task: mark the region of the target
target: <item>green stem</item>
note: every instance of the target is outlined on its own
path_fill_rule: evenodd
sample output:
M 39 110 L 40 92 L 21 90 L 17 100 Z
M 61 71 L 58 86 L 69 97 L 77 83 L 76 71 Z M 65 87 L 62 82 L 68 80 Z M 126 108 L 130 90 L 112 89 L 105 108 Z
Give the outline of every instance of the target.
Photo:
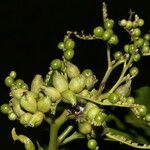
M 73 127 L 72 125 L 68 126 L 61 134 L 60 136 L 59 134 L 58 140 L 58 144 L 59 144 L 65 139 L 68 134 L 72 131 Z
M 64 110 L 64 111 L 55 121 L 51 123 L 50 129 L 50 133 L 49 137 L 50 135 L 49 139 L 50 137 L 49 142 L 48 150 L 57 150 L 58 149 L 58 145 L 57 141 L 58 133 L 59 129 L 62 125 L 63 124 L 71 117 L 68 117 L 68 113 L 67 110 Z
M 76 130 L 72 135 L 68 137 L 63 141 L 61 145 L 67 144 L 68 143 L 74 140 L 79 139 L 85 138 L 86 137 L 82 134 L 80 132 L 79 134 Z
M 116 89 L 121 83 L 124 76 L 126 72 L 130 66 L 133 60 L 133 54 L 132 54 L 127 64 L 126 63 L 125 61 L 124 64 L 122 72 L 118 80 L 112 88 L 110 89 L 109 94 L 113 92 L 115 89 L 116 91 Z

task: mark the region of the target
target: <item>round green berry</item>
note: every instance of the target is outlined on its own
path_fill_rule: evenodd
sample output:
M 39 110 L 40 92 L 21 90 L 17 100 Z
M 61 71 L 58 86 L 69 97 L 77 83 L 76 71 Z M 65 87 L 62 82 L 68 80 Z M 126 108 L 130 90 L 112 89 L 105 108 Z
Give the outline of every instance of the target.
M 115 102 L 116 104 L 119 100 L 119 97 L 117 93 L 111 93 L 108 98 L 109 101 L 114 104 Z
M 17 75 L 15 71 L 11 71 L 9 75 L 11 77 L 14 79 L 15 79 Z
M 83 134 L 85 134 L 85 135 L 90 133 L 92 131 L 92 127 L 90 123 L 86 122 L 82 122 L 84 123 L 79 123 L 78 127 L 80 132 Z
M 97 141 L 94 139 L 90 139 L 89 141 L 88 139 L 87 147 L 92 150 L 95 150 L 97 146 Z
M 4 114 L 9 114 L 12 110 L 9 104 L 2 104 L 0 108 L 1 112 Z
M 129 96 L 129 98 L 128 96 L 126 100 L 128 104 L 133 104 L 135 101 L 134 97 Z
M 96 37 L 101 37 L 103 35 L 104 31 L 104 30 L 101 26 L 97 26 L 99 27 L 94 28 L 93 32 Z
M 119 60 L 123 55 L 124 54 L 120 51 L 116 51 L 113 55 L 115 60 Z
M 144 39 L 148 41 L 150 40 L 150 33 L 149 35 L 148 33 L 144 35 Z
M 142 47 L 144 43 L 144 39 L 143 38 L 139 38 L 139 39 L 135 41 L 135 45 L 138 47 Z
M 137 107 L 138 115 L 144 117 L 147 113 L 147 107 L 144 105 L 140 105 Z
M 23 86 L 21 85 L 24 84 L 24 81 L 21 79 L 17 79 L 14 84 L 18 87 L 19 87 Z
M 64 42 L 59 42 L 57 46 L 59 48 L 57 49 L 63 50 L 64 48 Z
M 139 28 L 135 28 L 132 33 L 132 36 L 139 37 L 141 34 L 141 30 Z
M 114 34 L 113 34 L 108 41 L 109 44 L 113 45 L 117 45 L 119 41 L 118 36 Z
M 137 75 L 139 73 L 139 69 L 136 67 L 132 67 L 129 71 L 130 75 L 133 76 Z
M 112 29 L 114 25 L 114 20 L 110 19 L 106 19 L 104 22 L 104 28 L 107 29 Z
M 126 53 L 130 53 L 129 52 L 130 45 L 129 44 L 125 44 L 124 46 L 124 50 Z
M 110 29 L 106 29 L 108 30 L 105 30 L 103 34 L 102 39 L 105 41 L 109 40 L 113 33 L 114 32 Z
M 6 80 L 4 81 L 6 86 L 9 87 L 11 87 L 14 82 L 14 79 L 12 77 L 8 76 L 4 79 Z
M 83 69 L 82 75 L 84 75 L 86 77 L 93 75 L 93 71 L 90 69 L 85 69 L 84 71 Z
M 137 20 L 138 26 L 140 26 L 140 27 L 144 25 L 144 20 L 140 18 L 140 19 Z
M 141 52 L 144 53 L 149 53 L 150 49 L 150 47 L 146 45 L 142 47 Z
M 64 44 L 65 49 L 74 49 L 75 45 L 75 44 L 74 40 L 70 39 L 67 39 Z
M 150 114 L 147 114 L 145 117 L 146 121 L 150 122 Z
M 60 59 L 55 59 L 51 61 L 50 65 L 53 70 L 56 70 L 61 68 L 62 63 Z
M 141 57 L 142 56 L 138 53 L 134 55 L 133 58 L 135 62 L 139 61 Z
M 120 25 L 124 27 L 126 26 L 127 22 L 125 19 L 123 19 L 120 21 Z
M 126 24 L 126 28 L 129 29 L 131 29 L 133 25 L 132 21 L 128 20 Z
M 63 53 L 65 59 L 67 60 L 71 60 L 74 56 L 74 50 L 72 49 L 68 49 L 64 51 L 64 55 Z
M 134 44 L 130 44 L 129 48 L 129 52 L 131 55 L 134 51 L 135 52 L 136 47 L 135 46 Z

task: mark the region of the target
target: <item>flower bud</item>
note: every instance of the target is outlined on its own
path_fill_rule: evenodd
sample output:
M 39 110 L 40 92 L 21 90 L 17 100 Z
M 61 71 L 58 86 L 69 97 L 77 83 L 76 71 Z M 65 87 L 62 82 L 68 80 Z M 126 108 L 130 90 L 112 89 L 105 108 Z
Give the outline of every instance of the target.
M 39 126 L 42 122 L 44 118 L 44 114 L 41 112 L 37 112 L 33 114 L 30 120 L 28 125 L 31 127 L 35 127 Z
M 79 75 L 81 76 L 78 76 L 72 79 L 71 80 L 69 84 L 69 86 L 70 90 L 71 90 L 76 93 L 78 93 L 82 91 L 85 87 L 86 83 L 86 80 L 84 76 L 83 75 Z
M 66 65 L 66 71 L 69 78 L 71 79 L 80 75 L 80 71 L 77 66 L 69 62 L 67 62 Z
M 26 111 L 23 111 L 20 105 L 20 103 L 18 99 L 13 98 L 12 100 L 11 98 L 12 107 L 14 112 L 18 117 L 22 116 L 25 112 Z
M 55 72 L 52 79 L 53 85 L 59 92 L 62 92 L 68 89 L 68 83 L 64 76 L 57 71 L 55 71 Z
M 51 101 L 50 97 L 46 96 L 44 97 L 43 97 L 39 100 L 38 100 L 37 104 L 38 110 L 44 113 L 48 112 L 50 109 Z
M 87 122 L 82 122 L 84 123 L 79 123 L 78 126 L 79 130 L 81 133 L 86 135 L 87 134 L 91 133 L 92 129 L 92 128 L 91 124 Z
M 131 80 L 128 80 L 125 84 L 118 87 L 115 91 L 115 93 L 119 95 L 119 96 L 123 96 L 128 97 L 130 95 L 131 89 Z
M 61 95 L 58 90 L 53 87 L 49 87 L 43 86 L 41 87 L 46 96 L 50 97 L 52 102 L 55 102 L 61 100 Z
M 28 126 L 28 124 L 32 116 L 32 114 L 27 112 L 28 113 L 25 113 L 21 116 L 20 116 L 19 120 L 20 124 L 25 125 L 23 126 Z
M 86 87 L 89 91 L 92 87 L 93 89 L 94 84 L 99 80 L 97 80 L 95 75 L 90 76 L 86 77 Z
M 43 80 L 41 75 L 37 74 L 37 76 L 36 74 L 32 81 L 31 86 L 31 91 L 38 94 L 40 90 L 40 88 L 43 84 Z
M 77 100 L 74 92 L 70 90 L 65 90 L 67 91 L 62 92 L 63 101 L 66 103 L 70 103 L 73 107 L 74 106 L 77 104 Z
M 23 96 L 20 100 L 20 104 L 22 108 L 29 112 L 34 113 L 35 113 L 37 109 L 36 94 L 30 91 L 29 90 L 26 94 L 26 95 Z

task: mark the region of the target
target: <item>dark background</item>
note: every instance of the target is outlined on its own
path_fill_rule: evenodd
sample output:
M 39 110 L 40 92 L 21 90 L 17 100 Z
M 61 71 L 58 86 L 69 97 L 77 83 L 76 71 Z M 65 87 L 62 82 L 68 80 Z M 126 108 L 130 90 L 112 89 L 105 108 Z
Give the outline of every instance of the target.
M 8 94 L 9 90 L 4 84 L 4 79 L 11 70 L 17 70 L 18 78 L 22 78 L 25 82 L 30 83 L 33 77 L 37 73 L 44 75 L 47 73 L 50 61 L 55 58 L 60 58 L 62 53 L 57 48 L 57 43 L 63 40 L 63 37 L 67 30 L 75 30 L 80 31 L 84 29 L 85 33 L 92 33 L 93 28 L 102 24 L 101 8 L 102 0 L 43 0 L 45 1 L 37 0 L 16 0 L 10 1 L 4 0 L 6 1 L 0 1 L 0 104 L 8 102 L 9 98 Z M 75 39 L 76 43 L 76 48 L 74 61 L 81 69 L 89 67 L 93 69 L 96 75 L 101 79 L 107 66 L 106 64 L 105 47 L 103 42 L 97 41 L 86 42 Z M 145 34 L 149 30 L 150 22 L 150 8 L 149 10 L 150 2 L 147 0 L 111 0 L 107 0 L 109 16 L 117 21 L 123 18 L 127 19 L 129 15 L 128 13 L 130 8 L 136 12 L 139 16 L 145 20 L 145 24 L 142 29 Z M 2 146 L 6 149 L 18 149 L 13 143 L 10 136 L 10 131 L 14 124 L 10 122 L 6 116 L 0 114 L 0 146 Z M 137 88 L 146 85 L 150 85 L 150 75 L 149 68 L 150 62 L 148 56 L 140 61 L 137 65 L 140 69 L 140 73 L 136 79 L 133 86 Z M 116 26 L 115 31 L 119 36 L 121 43 L 124 44 L 129 41 L 127 33 L 121 30 L 121 28 Z M 36 133 L 41 135 L 41 139 L 44 137 L 39 128 L 38 130 L 34 130 L 32 134 Z M 15 124 L 16 125 L 20 128 L 19 124 Z M 115 48 L 119 49 L 122 47 L 117 47 Z

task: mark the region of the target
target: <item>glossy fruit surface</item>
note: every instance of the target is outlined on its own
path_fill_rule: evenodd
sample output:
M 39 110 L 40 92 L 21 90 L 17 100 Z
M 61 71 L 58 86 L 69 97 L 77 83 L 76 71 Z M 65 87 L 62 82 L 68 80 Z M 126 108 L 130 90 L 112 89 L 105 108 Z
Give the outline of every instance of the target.
M 101 26 L 97 26 L 99 27 L 94 28 L 93 32 L 96 37 L 101 37 L 103 35 L 104 31 L 104 30 Z
M 94 150 L 97 146 L 97 141 L 95 139 L 92 139 L 88 140 L 88 141 L 87 145 L 89 149 Z
M 108 98 L 109 101 L 114 104 L 115 103 L 119 101 L 119 97 L 118 94 L 114 93 L 111 93 Z
M 74 50 L 72 49 L 68 49 L 64 51 L 64 58 L 67 60 L 71 60 L 74 56 Z
M 50 65 L 52 69 L 56 70 L 61 68 L 62 63 L 60 59 L 55 59 L 51 61 Z

